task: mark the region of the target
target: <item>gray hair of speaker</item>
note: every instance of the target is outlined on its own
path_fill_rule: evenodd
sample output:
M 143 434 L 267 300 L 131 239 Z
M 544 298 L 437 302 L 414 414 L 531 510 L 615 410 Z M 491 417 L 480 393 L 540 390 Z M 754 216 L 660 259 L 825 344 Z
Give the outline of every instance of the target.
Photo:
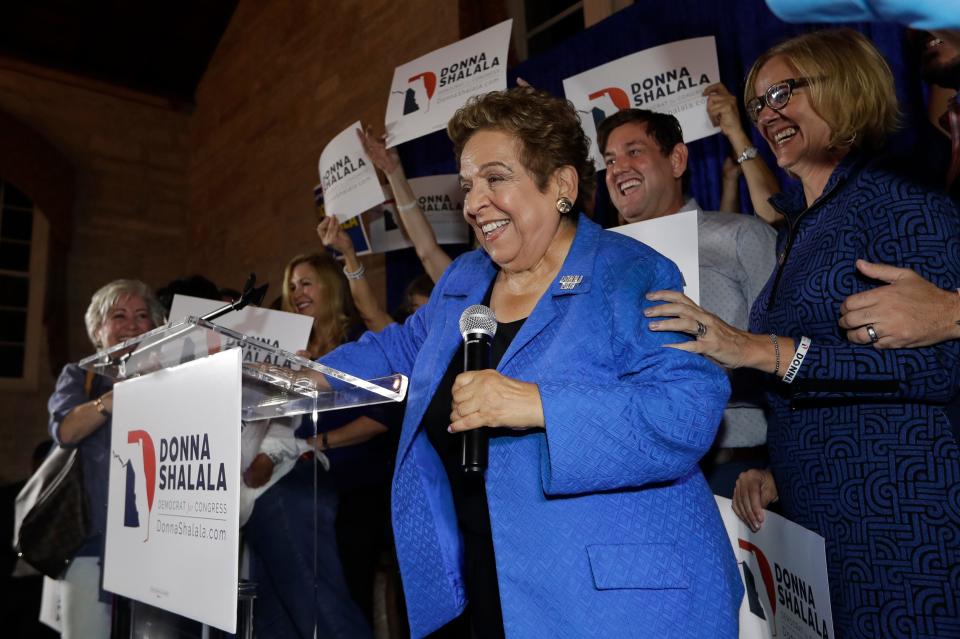
M 481 333 L 487 335 L 492 338 L 495 334 L 497 329 L 497 321 L 494 313 L 488 306 L 477 304 L 479 305 L 473 305 L 464 310 L 459 321 L 459 325 L 461 336 L 465 339 L 468 334 L 475 333 Z

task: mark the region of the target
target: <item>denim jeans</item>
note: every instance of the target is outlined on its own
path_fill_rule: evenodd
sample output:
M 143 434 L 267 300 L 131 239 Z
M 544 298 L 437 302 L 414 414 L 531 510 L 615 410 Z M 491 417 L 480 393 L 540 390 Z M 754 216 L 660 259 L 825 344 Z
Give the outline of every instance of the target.
M 254 604 L 254 628 L 258 639 L 285 638 L 313 639 L 315 623 L 318 637 L 357 639 L 372 638 L 372 633 L 360 610 L 350 597 L 338 556 L 334 526 L 337 507 L 337 495 L 325 471 L 317 469 L 316 524 L 314 529 L 314 501 L 313 496 L 314 462 L 300 460 L 288 474 L 258 498 L 251 516 L 244 529 L 251 556 L 251 577 L 257 584 L 257 597 Z

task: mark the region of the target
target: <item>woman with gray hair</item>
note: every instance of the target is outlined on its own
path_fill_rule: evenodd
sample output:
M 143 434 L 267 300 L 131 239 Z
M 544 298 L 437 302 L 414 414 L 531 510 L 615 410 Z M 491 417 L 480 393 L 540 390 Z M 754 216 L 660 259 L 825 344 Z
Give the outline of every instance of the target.
M 90 520 L 87 539 L 66 571 L 61 583 L 61 620 L 63 637 L 106 637 L 110 634 L 111 609 L 100 587 L 107 500 L 108 465 L 110 458 L 110 430 L 112 409 L 112 380 L 82 369 L 72 362 L 64 367 L 48 405 L 50 415 L 49 428 L 51 436 L 58 445 L 65 448 L 79 447 Z M 138 280 L 121 279 L 109 283 L 94 294 L 85 314 L 87 332 L 94 347 L 103 350 L 144 333 L 165 322 L 163 310 L 150 288 Z

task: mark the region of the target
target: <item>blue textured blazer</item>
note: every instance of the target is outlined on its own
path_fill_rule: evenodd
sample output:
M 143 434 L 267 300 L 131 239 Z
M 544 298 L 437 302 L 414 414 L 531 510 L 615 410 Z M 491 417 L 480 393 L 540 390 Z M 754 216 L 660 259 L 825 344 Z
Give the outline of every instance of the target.
M 696 464 L 713 440 L 730 390 L 723 371 L 701 357 L 660 345 L 683 340 L 683 336 L 650 332 L 642 312 L 647 291 L 681 287 L 680 274 L 672 263 L 640 242 L 606 231 L 581 215 L 573 244 L 556 280 L 540 300 L 497 366 L 503 375 L 538 384 L 547 428 L 491 440 L 486 485 L 505 632 L 508 637 L 735 637 L 743 586 L 716 505 Z M 484 252 L 474 251 L 457 258 L 437 285 L 428 304 L 400 326 L 395 325 L 338 349 L 321 360 L 326 364 L 370 379 L 400 371 L 410 376 L 410 391 L 392 486 L 393 524 L 412 634 L 421 637 L 453 620 L 467 605 L 463 582 L 463 555 L 450 488 L 442 463 L 421 425 L 422 417 L 461 341 L 457 322 L 465 307 L 481 302 L 498 269 Z M 564 275 L 582 275 L 579 285 L 565 291 L 558 280 Z

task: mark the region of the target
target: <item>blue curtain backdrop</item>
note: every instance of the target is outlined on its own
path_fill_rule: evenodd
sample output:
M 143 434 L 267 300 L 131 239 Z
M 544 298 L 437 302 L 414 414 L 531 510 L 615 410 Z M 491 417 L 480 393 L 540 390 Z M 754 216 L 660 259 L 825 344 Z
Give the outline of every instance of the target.
M 508 71 L 508 86 L 514 86 L 517 76 L 556 95 L 563 95 L 563 79 L 640 50 L 678 40 L 712 35 L 716 37 L 721 80 L 735 96 L 742 96 L 746 74 L 755 59 L 772 45 L 799 33 L 835 26 L 846 26 L 863 32 L 885 56 L 892 68 L 904 114 L 904 125 L 891 146 L 895 151 L 911 148 L 925 111 L 923 85 L 916 70 L 904 54 L 904 28 L 893 24 L 802 25 L 785 23 L 774 16 L 762 0 L 638 0 L 634 4 L 541 55 L 520 64 Z M 722 162 L 731 149 L 721 133 L 690 144 L 691 193 L 706 210 L 717 209 L 720 197 Z M 399 150 L 408 177 L 456 172 L 451 145 L 442 131 L 401 145 Z M 412 250 L 391 252 L 387 256 L 388 306 L 394 309 L 401 301 L 403 287 L 422 269 Z M 595 219 L 605 226 L 615 225 L 615 215 L 600 173 Z M 754 133 L 754 142 L 770 166 L 776 167 L 766 143 Z M 745 212 L 752 212 L 748 195 L 741 179 L 741 205 Z M 454 256 L 468 247 L 445 247 Z M 780 172 L 781 182 L 787 189 L 792 181 Z

